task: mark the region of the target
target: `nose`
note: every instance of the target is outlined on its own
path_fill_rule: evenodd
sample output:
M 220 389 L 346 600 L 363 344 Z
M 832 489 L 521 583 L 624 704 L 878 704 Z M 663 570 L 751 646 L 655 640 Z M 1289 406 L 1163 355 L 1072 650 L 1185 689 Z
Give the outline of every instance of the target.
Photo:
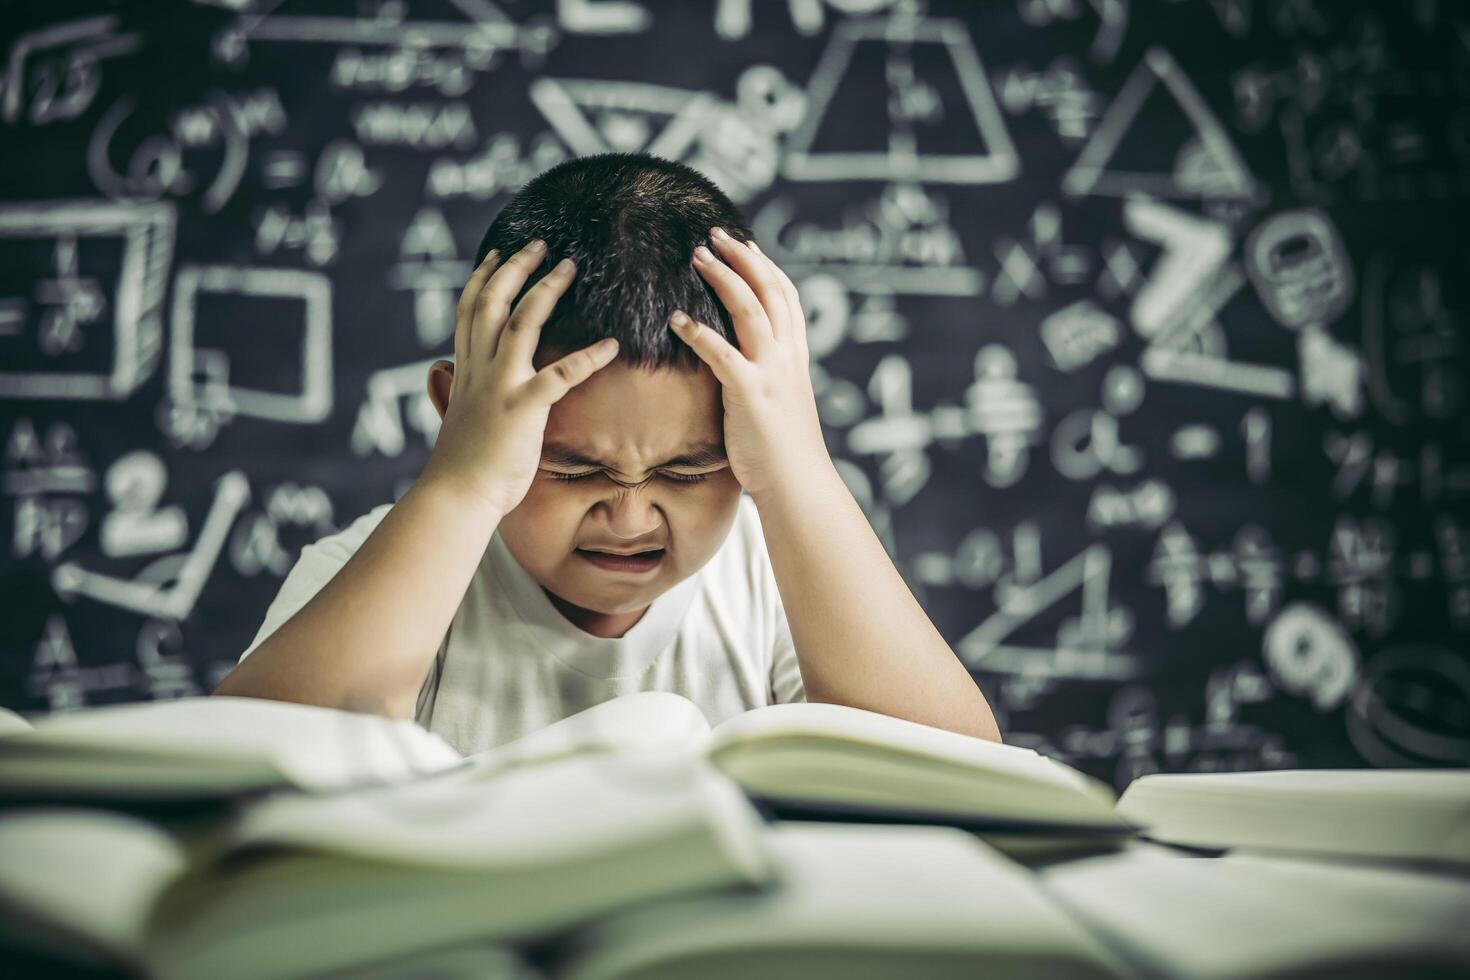
M 661 537 L 660 528 L 666 523 L 654 502 L 650 489 L 654 484 L 650 482 L 636 487 L 626 487 L 615 486 L 599 504 L 606 514 L 605 522 L 608 533 L 618 538 L 631 542 Z

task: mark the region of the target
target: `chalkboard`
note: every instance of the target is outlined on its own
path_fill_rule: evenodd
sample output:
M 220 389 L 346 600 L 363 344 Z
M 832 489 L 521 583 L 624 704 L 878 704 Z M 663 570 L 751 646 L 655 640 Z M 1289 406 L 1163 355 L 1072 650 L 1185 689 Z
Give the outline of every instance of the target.
M 1470 428 L 1466 335 L 1470 174 L 1470 8 L 1454 3 L 1353 3 L 1323 0 L 1011 0 L 992 2 L 564 0 L 560 3 L 230 0 L 117 3 L 0 3 L 0 437 L 4 444 L 3 704 L 27 713 L 208 692 L 238 660 L 300 548 L 407 490 L 428 456 L 439 421 L 424 392 L 427 365 L 452 353 L 453 305 L 487 221 L 529 177 L 564 159 L 605 151 L 648 152 L 695 166 L 744 209 L 759 241 L 801 288 L 824 433 L 839 470 L 925 609 L 988 696 L 1008 741 L 1037 748 L 1116 785 L 1151 771 L 1470 765 Z

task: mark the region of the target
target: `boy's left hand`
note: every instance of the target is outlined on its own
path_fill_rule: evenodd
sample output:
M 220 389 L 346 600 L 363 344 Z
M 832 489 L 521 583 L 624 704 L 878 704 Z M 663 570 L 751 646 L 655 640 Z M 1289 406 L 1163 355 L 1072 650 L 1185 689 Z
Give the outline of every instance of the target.
M 726 452 L 735 478 L 756 501 L 784 480 L 799 480 L 821 466 L 831 466 L 811 385 L 804 316 L 796 287 L 768 256 L 714 228 L 710 235 L 718 254 L 701 259 L 698 248 L 692 264 L 713 288 L 730 314 L 740 343 L 738 350 L 717 331 L 689 318 L 681 325 L 674 321 L 683 311 L 676 311 L 670 322 L 673 329 L 711 369 L 722 387 Z

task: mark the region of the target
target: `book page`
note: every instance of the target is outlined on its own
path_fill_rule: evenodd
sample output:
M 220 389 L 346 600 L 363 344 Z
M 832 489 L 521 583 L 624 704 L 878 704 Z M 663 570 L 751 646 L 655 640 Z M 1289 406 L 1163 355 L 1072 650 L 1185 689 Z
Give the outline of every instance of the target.
M 692 752 L 709 736 L 710 726 L 700 710 L 690 699 L 676 693 L 663 691 L 644 691 L 616 697 L 592 706 L 510 742 L 467 756 L 473 767 L 488 771 L 547 760 L 581 752 L 611 749 L 666 748 L 688 747 Z
M 98 809 L 39 807 L 0 811 L 0 817 L 0 905 L 24 910 L 25 918 L 56 924 L 59 929 L 110 955 L 135 961 L 141 952 L 145 923 L 155 898 L 189 865 L 188 851 L 167 831 L 140 817 Z
M 1000 778 L 1029 783 L 1044 783 L 1099 794 L 1096 781 L 1031 749 L 965 735 L 868 710 L 830 703 L 793 702 L 763 706 L 725 720 L 712 729 L 710 752 L 731 744 L 787 736 L 819 736 L 888 751 L 907 753 L 986 772 Z M 1112 798 L 1109 791 L 1106 802 L 1111 806 Z
M 405 779 L 458 766 L 463 757 L 443 739 L 410 721 L 293 702 L 234 696 L 206 695 L 172 700 L 92 707 L 38 719 L 33 731 L 0 740 L 0 744 L 21 747 L 30 744 L 98 750 L 100 758 L 124 750 L 159 755 L 163 764 L 171 753 L 188 756 L 218 755 L 223 766 L 243 756 L 268 758 L 296 787 L 320 790 Z

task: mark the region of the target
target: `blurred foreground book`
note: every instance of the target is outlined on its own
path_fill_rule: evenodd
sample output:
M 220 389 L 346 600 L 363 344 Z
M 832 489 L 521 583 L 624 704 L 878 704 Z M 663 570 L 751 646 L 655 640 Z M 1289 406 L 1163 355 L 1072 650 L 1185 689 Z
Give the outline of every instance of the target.
M 98 807 L 13 807 L 0 814 L 0 941 L 8 948 L 50 952 L 57 961 L 115 962 L 141 976 L 222 980 L 300 976 L 350 968 L 466 940 L 534 939 L 603 915 L 626 904 L 702 889 L 757 886 L 773 875 L 762 841 L 760 817 L 728 779 L 677 754 L 650 752 L 579 755 L 489 776 L 463 771 L 414 783 L 327 794 L 287 791 L 243 805 L 232 818 L 164 823 Z
M 1470 769 L 1438 770 L 1345 770 L 1323 769 L 1225 773 L 1150 774 L 1131 781 L 1118 802 L 1119 813 L 1147 827 L 1148 838 L 1205 849 L 1247 848 L 1346 855 L 1395 861 L 1455 864 L 1470 872 Z
M 667 748 L 684 750 L 727 775 L 772 818 L 948 824 L 995 835 L 1112 839 L 1130 837 L 1138 829 L 1114 810 L 1116 796 L 1108 785 L 1030 749 L 989 741 L 871 711 L 835 704 L 798 702 L 767 705 L 743 712 L 712 727 L 692 700 L 671 692 L 641 692 L 609 699 L 520 739 L 467 757 L 472 766 L 489 771 L 598 748 Z
M 206 695 L 169 700 L 98 706 L 50 715 L 31 722 L 14 715 L 0 732 L 0 802 L 33 801 L 159 802 L 222 799 L 284 787 L 321 791 L 404 781 L 464 764 L 454 747 L 413 721 L 269 699 Z
M 1137 976 L 1221 980 L 1378 980 L 1446 980 L 1470 975 L 1470 878 L 1304 855 L 1233 852 L 1217 857 L 1195 855 L 1146 841 L 1131 841 L 1115 853 L 1087 857 L 1045 868 L 1037 874 L 1050 894 L 1134 964 Z

